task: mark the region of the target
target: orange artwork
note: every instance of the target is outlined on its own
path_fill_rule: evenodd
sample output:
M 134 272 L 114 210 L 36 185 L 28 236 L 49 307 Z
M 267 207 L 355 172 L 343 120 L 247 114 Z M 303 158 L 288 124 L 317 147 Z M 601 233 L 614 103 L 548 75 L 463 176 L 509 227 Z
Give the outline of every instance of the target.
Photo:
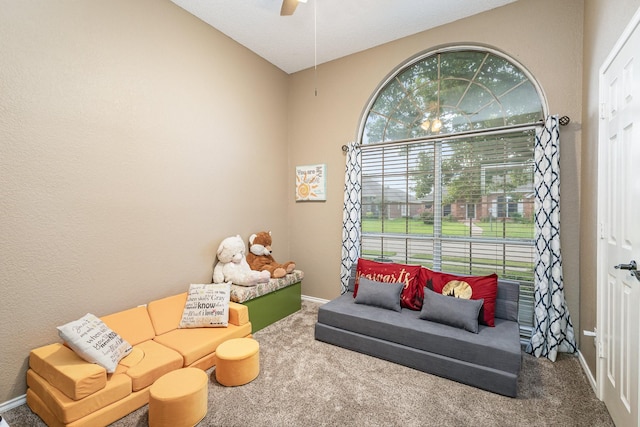
M 322 164 L 317 165 L 301 166 L 296 166 L 296 201 L 326 201 L 326 194 L 325 190 L 326 182 L 326 165 Z

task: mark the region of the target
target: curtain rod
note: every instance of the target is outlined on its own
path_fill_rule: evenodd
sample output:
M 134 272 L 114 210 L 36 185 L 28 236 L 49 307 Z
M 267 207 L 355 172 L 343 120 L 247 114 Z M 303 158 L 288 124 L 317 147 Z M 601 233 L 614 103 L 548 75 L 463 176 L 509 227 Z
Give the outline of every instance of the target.
M 499 134 L 509 132 L 516 130 L 523 130 L 534 129 L 545 124 L 541 122 L 537 124 L 517 125 L 507 126 L 480 131 L 476 130 L 469 131 L 452 134 L 436 135 L 423 138 L 418 138 L 406 140 L 397 140 L 392 142 L 393 144 L 402 143 L 410 143 L 423 140 L 446 139 L 455 139 L 464 137 L 473 134 Z M 559 124 L 564 127 L 570 123 L 570 118 L 567 116 L 563 116 L 559 118 Z M 346 153 L 348 149 L 347 145 L 342 145 L 342 151 Z M 377 143 L 370 146 L 378 146 L 384 144 L 391 144 L 389 143 Z

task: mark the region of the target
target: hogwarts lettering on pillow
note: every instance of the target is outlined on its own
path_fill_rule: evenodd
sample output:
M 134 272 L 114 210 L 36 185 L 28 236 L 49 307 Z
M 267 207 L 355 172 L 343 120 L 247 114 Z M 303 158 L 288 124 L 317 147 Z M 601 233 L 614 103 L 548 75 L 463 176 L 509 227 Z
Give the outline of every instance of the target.
M 354 299 L 357 295 L 360 276 L 376 282 L 391 283 L 403 283 L 403 289 L 400 298 L 400 303 L 401 307 L 413 310 L 420 310 L 422 303 L 424 282 L 420 279 L 422 278 L 420 265 L 411 265 L 396 263 L 386 263 L 368 260 L 360 258 L 357 264 L 356 277 L 354 291 Z

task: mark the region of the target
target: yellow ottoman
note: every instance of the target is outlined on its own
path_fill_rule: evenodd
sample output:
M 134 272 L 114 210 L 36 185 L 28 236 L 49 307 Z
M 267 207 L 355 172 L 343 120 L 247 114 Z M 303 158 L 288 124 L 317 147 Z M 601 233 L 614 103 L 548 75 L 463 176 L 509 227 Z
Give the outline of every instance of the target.
M 208 391 L 208 376 L 203 370 L 196 368 L 183 368 L 168 373 L 159 378 L 150 388 L 149 392 L 148 419 L 150 427 L 192 427 L 202 420 L 207 413 Z
M 259 346 L 258 342 L 250 338 L 235 338 L 222 343 L 217 347 L 215 352 L 216 360 L 215 375 L 218 382 L 225 386 L 237 386 L 249 383 L 257 377 L 259 373 Z

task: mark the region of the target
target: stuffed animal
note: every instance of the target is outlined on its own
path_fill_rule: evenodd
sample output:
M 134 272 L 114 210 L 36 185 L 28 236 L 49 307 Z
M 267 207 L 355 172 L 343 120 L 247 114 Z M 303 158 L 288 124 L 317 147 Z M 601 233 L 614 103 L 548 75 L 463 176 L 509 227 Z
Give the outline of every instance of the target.
M 247 262 L 252 270 L 261 271 L 268 271 L 272 278 L 280 278 L 293 271 L 296 265 L 291 260 L 283 264 L 277 263 L 271 254 L 272 252 L 271 244 L 272 244 L 271 232 L 263 232 L 265 231 L 250 235 L 249 242 L 249 252 L 247 255 Z
M 270 273 L 262 271 L 255 271 L 251 269 L 245 257 L 246 248 L 243 239 L 238 235 L 223 239 L 217 250 L 217 257 L 218 261 L 213 270 L 213 283 L 231 282 L 234 284 L 244 286 L 254 286 L 260 283 L 268 282 L 270 278 Z

